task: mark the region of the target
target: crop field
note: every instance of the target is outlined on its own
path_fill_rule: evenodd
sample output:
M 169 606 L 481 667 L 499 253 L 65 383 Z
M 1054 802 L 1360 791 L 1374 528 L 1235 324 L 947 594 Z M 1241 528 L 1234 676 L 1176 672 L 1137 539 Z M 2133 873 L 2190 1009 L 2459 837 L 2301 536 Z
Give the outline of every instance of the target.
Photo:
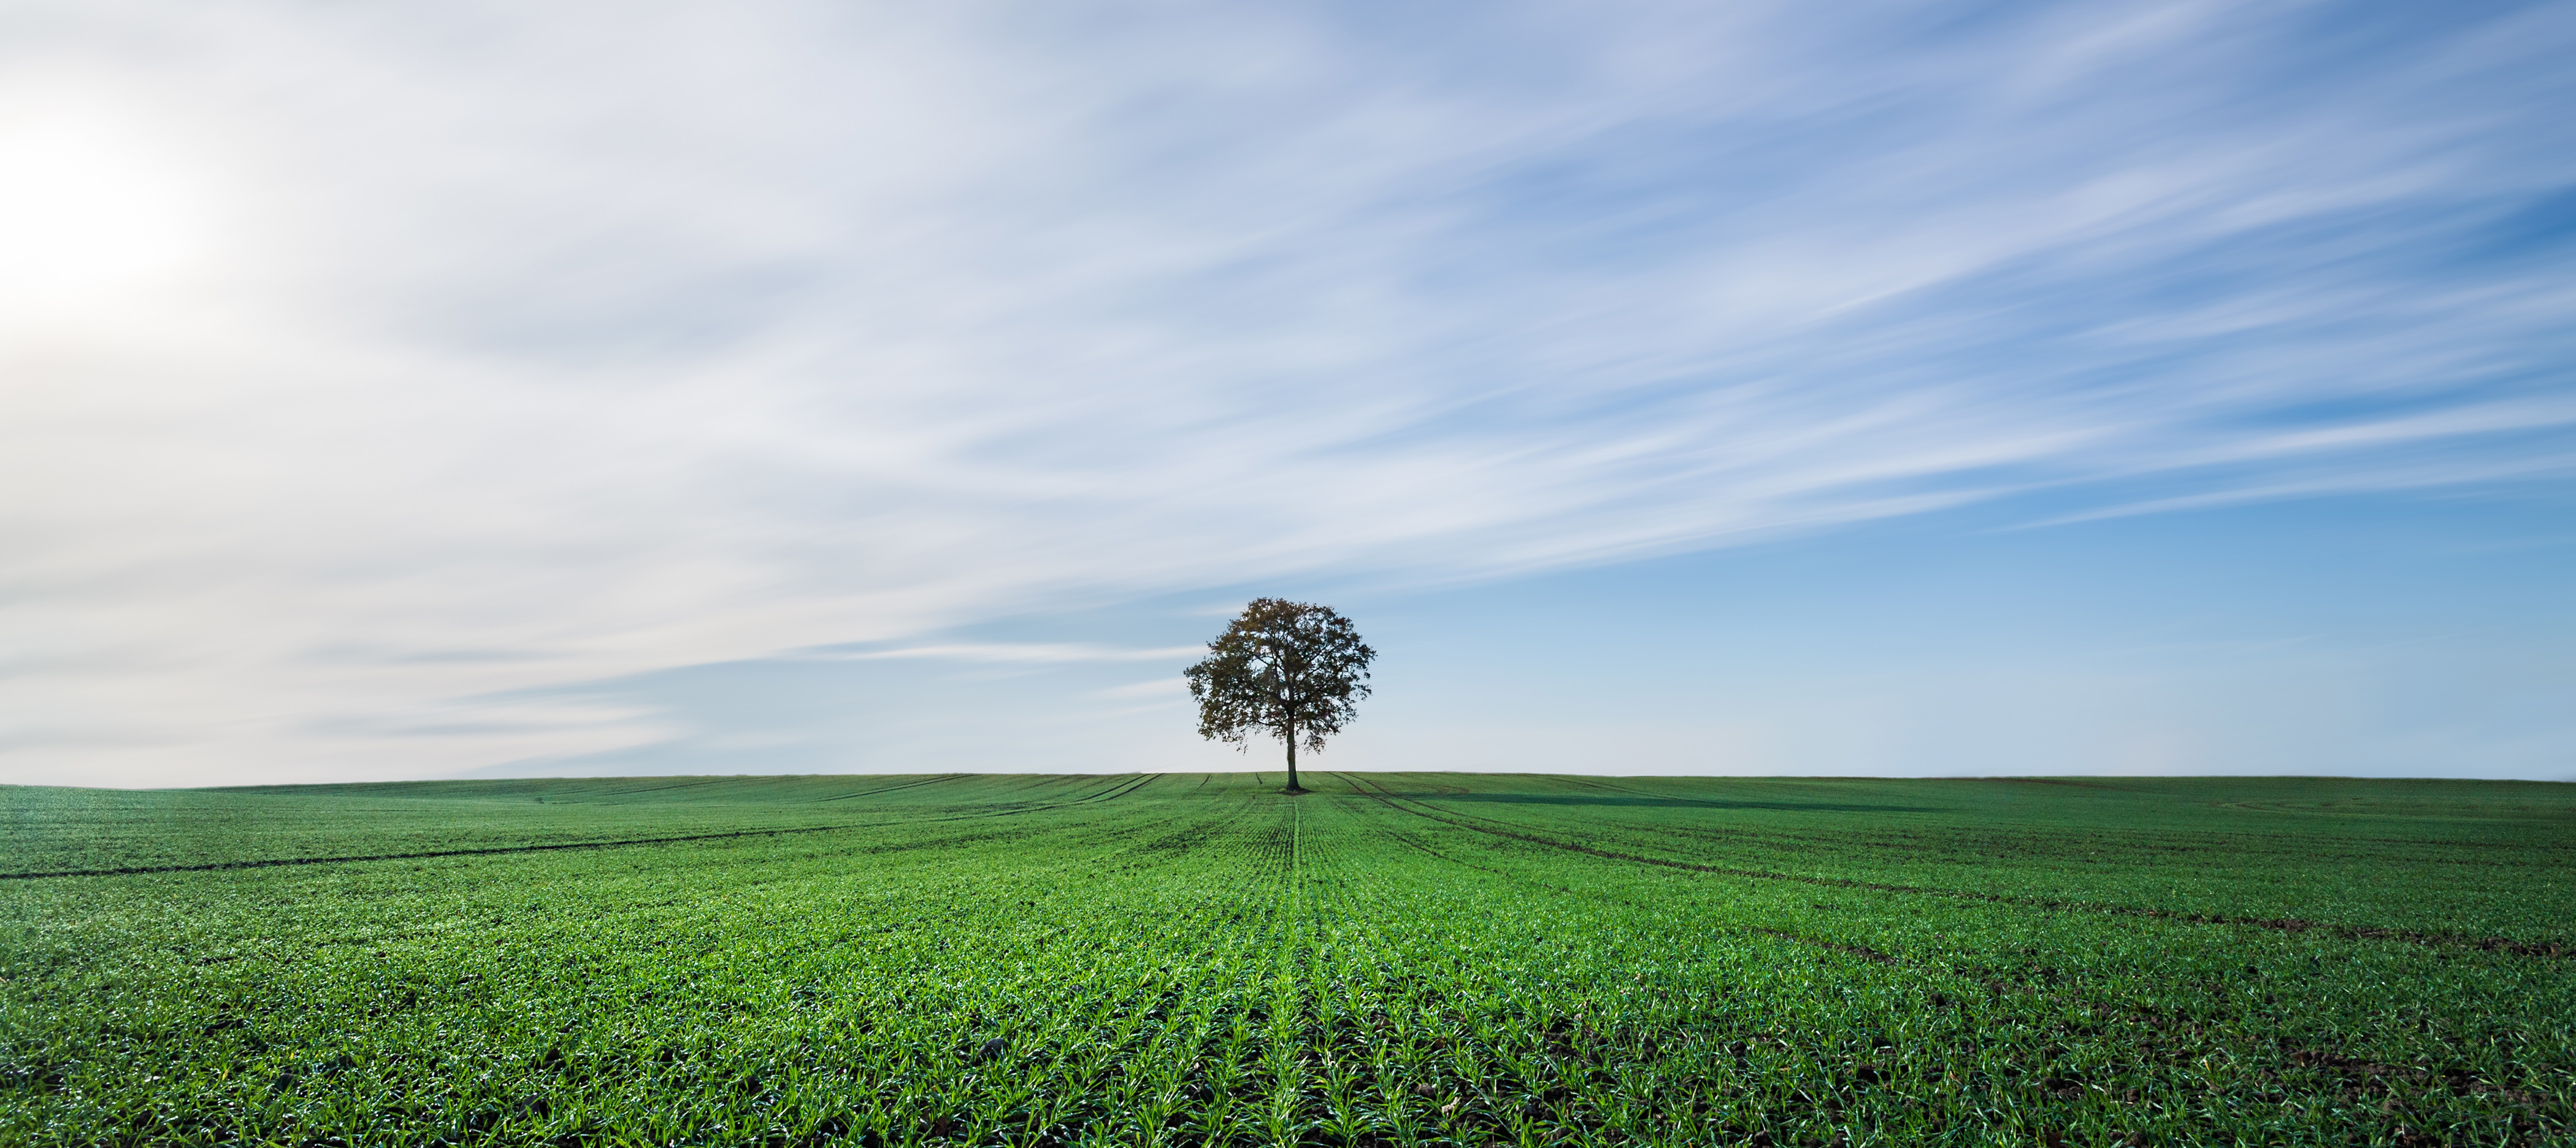
M 2554 1144 L 2576 1143 L 2576 785 L 2315 780 L 1804 781 L 1309 773 L 1312 795 L 1283 797 L 1278 774 L 712 778 L 465 782 L 191 791 L 0 790 L 0 1144 L 1241 1144 L 1245 1145 Z

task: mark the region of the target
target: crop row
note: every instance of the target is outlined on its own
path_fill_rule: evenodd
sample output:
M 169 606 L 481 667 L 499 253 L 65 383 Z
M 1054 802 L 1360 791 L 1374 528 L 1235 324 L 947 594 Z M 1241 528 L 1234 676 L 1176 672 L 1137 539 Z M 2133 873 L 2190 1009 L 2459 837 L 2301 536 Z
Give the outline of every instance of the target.
M 1311 797 L 1288 800 L 1237 778 L 969 779 L 920 784 L 816 826 L 794 807 L 764 823 L 756 801 L 711 802 L 699 827 L 800 831 L 607 847 L 25 880 L 0 885 L 0 1143 L 1254 1144 L 2547 1143 L 2569 1137 L 2576 983 L 2566 959 L 2412 939 L 2228 923 L 2269 893 L 2249 887 L 2211 920 L 2102 911 L 2137 903 L 2134 885 L 2038 885 L 2013 862 L 1912 856 L 1908 835 L 1973 840 L 1975 810 L 1934 818 L 1866 809 L 1803 811 L 1780 789 L 1729 808 L 1704 788 L 1682 804 L 1583 804 L 1567 797 L 1666 798 L 1654 788 L 1516 778 L 1437 782 L 1323 776 Z M 509 847 L 472 802 L 362 794 L 313 797 L 312 821 L 409 800 L 405 840 L 436 845 L 440 815 L 478 848 Z M 530 846 L 605 824 L 588 808 L 517 830 Z M 2112 829 L 2065 812 L 2051 847 Z

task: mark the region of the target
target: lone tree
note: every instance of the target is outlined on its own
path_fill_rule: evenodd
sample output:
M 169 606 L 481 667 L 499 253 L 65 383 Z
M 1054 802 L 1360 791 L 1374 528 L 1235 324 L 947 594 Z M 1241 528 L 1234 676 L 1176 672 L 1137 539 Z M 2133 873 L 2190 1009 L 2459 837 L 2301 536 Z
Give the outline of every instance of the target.
M 1280 738 L 1286 745 L 1289 793 L 1303 793 L 1295 769 L 1300 736 L 1310 751 L 1321 752 L 1326 736 L 1339 732 L 1354 716 L 1354 702 L 1371 694 L 1367 670 L 1374 656 L 1349 620 L 1325 606 L 1262 597 L 1250 603 L 1208 647 L 1209 655 L 1184 671 L 1192 695 L 1199 703 L 1201 736 L 1245 747 L 1248 737 L 1258 730 Z

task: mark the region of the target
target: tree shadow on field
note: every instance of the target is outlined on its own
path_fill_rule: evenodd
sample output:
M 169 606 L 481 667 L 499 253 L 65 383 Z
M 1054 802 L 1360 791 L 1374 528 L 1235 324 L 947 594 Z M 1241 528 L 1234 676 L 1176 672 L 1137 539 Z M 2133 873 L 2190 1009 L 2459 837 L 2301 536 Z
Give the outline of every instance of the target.
M 1402 793 L 1388 795 L 1420 801 L 1601 806 L 1690 807 L 1720 809 L 1828 812 L 1937 812 L 1934 807 L 1829 803 L 1715 800 L 1673 797 L 1490 793 Z

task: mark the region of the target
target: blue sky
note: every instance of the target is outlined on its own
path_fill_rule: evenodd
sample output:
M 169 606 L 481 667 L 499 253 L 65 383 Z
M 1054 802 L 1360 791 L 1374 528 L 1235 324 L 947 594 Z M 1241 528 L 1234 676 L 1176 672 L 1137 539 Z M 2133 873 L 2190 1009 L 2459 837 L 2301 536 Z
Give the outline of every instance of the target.
M 864 4 L 596 5 L 37 2 L 0 15 L 0 611 L 0 781 L 140 785 L 560 772 L 1226 768 L 1255 763 L 1194 740 L 1176 672 L 1234 604 L 1267 593 L 1340 604 L 1385 651 L 1380 693 L 1325 765 L 1725 773 L 2278 772 L 2576 776 L 2576 514 L 2575 14 L 2552 4 L 1584 5 Z
M 1409 587 L 1327 578 L 1287 588 L 1358 615 L 1383 659 L 1366 717 L 1310 767 L 1400 770 L 1428 760 L 1456 769 L 1700 774 L 2311 773 L 2366 776 L 2565 777 L 2571 748 L 2567 699 L 2576 687 L 2576 619 L 2565 588 L 2576 581 L 2576 528 L 2532 529 L 2554 507 L 2490 498 L 2467 503 L 2340 498 L 2017 530 L 2012 512 L 1931 516 L 1762 544 L 1464 585 Z M 1174 666 L 1213 631 L 1230 597 L 1201 593 L 992 622 L 916 642 L 682 668 L 578 688 L 599 700 L 648 705 L 687 733 L 640 749 L 492 767 L 487 775 L 690 773 L 723 759 L 753 772 L 821 772 L 935 760 L 963 770 L 1275 768 L 1276 747 L 1240 755 L 1198 741 Z

